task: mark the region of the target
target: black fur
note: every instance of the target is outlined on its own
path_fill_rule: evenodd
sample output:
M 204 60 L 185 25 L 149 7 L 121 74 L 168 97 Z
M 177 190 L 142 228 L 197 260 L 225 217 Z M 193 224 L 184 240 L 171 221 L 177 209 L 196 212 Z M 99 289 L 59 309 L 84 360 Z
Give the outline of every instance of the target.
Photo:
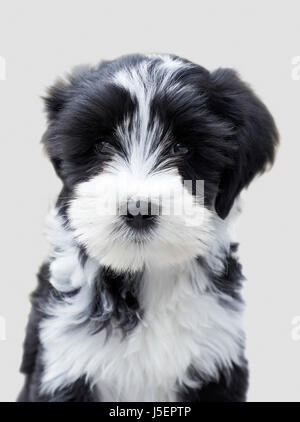
M 94 319 L 95 333 L 104 328 L 108 328 L 108 332 L 115 327 L 123 328 L 124 335 L 130 330 L 134 329 L 142 315 L 142 310 L 137 299 L 141 280 L 141 274 L 119 274 L 107 268 L 102 268 L 96 280 L 95 287 L 95 293 L 92 304 L 90 318 Z M 103 305 L 103 300 L 111 304 L 111 309 L 109 313 L 106 312 Z
M 213 382 L 207 383 L 204 382 L 199 389 L 186 388 L 182 389 L 179 399 L 183 401 L 196 402 L 242 402 L 246 401 L 246 394 L 248 387 L 248 366 L 246 361 L 244 360 L 243 365 L 238 366 L 234 363 L 230 371 L 221 369 L 218 380 Z M 193 371 L 194 379 L 199 379 L 199 375 L 194 369 Z M 200 381 L 201 383 L 201 376 Z

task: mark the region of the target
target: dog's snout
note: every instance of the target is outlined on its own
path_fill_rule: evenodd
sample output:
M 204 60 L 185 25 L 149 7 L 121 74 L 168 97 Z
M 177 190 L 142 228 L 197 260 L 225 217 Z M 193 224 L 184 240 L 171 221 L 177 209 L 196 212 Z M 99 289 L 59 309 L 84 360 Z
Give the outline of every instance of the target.
M 127 203 L 127 212 L 125 216 L 126 223 L 131 227 L 135 229 L 145 229 L 149 228 L 154 225 L 155 221 L 157 220 L 157 216 L 151 212 L 152 207 L 150 201 L 146 201 L 136 200 L 138 201 L 129 200 Z

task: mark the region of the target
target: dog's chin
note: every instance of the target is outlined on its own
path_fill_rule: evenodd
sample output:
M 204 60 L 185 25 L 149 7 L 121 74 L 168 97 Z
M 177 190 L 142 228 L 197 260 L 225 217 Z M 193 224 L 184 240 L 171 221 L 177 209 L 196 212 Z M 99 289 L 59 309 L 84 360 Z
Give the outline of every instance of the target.
M 152 233 L 137 233 L 130 236 L 121 236 L 107 243 L 85 242 L 84 246 L 89 256 L 93 257 L 101 265 L 110 268 L 119 272 L 138 272 L 148 267 L 153 268 L 153 267 L 162 268 L 170 266 L 179 265 L 196 257 L 203 252 L 203 248 L 197 239 L 190 239 L 186 242 L 175 243 L 169 242 Z
M 90 252 L 90 253 L 99 263 L 99 264 L 110 268 L 119 272 L 136 272 L 141 271 L 146 267 L 167 267 L 182 263 L 194 257 L 187 254 L 183 255 L 181 250 L 173 246 L 172 248 L 161 248 L 158 250 L 152 250 L 151 246 L 143 244 L 139 242 L 140 243 L 133 243 L 125 245 L 121 244 L 116 244 L 106 253 L 98 256 Z

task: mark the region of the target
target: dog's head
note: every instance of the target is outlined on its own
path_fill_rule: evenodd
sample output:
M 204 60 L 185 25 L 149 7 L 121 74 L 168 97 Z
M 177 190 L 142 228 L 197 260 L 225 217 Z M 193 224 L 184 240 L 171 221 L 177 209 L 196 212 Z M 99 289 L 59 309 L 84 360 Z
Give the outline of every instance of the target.
M 220 69 L 211 73 L 202 67 L 174 56 L 164 55 L 132 55 L 108 62 L 104 62 L 95 68 L 85 67 L 79 68 L 64 82 L 59 82 L 49 90 L 46 100 L 49 126 L 43 140 L 50 158 L 64 186 L 59 204 L 79 244 L 102 264 L 121 270 L 137 270 L 150 263 L 171 264 L 201 255 L 209 246 L 217 223 L 226 219 L 237 196 L 251 181 L 255 175 L 264 171 L 267 165 L 273 162 L 278 136 L 274 122 L 268 110 L 232 69 Z

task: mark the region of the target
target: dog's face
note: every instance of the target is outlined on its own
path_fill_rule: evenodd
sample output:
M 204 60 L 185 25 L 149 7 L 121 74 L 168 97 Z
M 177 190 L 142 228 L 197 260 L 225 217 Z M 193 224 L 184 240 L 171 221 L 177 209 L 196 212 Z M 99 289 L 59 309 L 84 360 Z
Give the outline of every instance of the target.
M 46 102 L 50 126 L 43 138 L 47 151 L 64 185 L 59 204 L 79 244 L 100 263 L 119 270 L 139 270 L 146 264 L 169 265 L 202 255 L 210 248 L 217 222 L 226 219 L 236 197 L 245 186 L 273 160 L 277 134 L 272 118 L 264 106 L 232 70 L 221 69 L 211 73 L 199 66 L 174 56 L 146 56 L 134 55 L 103 63 L 95 68 L 81 68 L 74 72 L 65 83 L 60 82 L 50 89 Z

